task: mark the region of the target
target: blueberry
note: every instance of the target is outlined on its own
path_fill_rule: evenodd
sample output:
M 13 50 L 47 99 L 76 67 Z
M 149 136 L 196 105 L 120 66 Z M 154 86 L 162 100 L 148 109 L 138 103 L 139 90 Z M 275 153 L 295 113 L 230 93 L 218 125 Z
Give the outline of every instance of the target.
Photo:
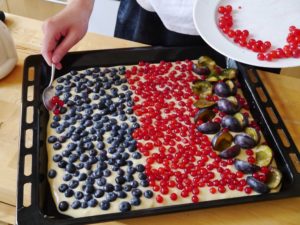
M 80 208 L 81 204 L 80 201 L 76 200 L 71 204 L 71 206 L 73 209 L 77 209 Z
M 97 189 L 94 194 L 95 199 L 96 198 L 99 198 L 103 196 L 104 195 L 104 191 L 100 189 Z
M 126 85 L 122 85 L 121 88 L 121 90 L 125 91 L 128 90 L 128 86 Z
M 71 151 L 67 150 L 65 150 L 62 152 L 62 156 L 65 157 L 69 157 L 71 155 Z
M 48 177 L 51 178 L 55 178 L 57 174 L 56 170 L 52 169 L 51 168 L 48 172 Z
M 146 180 L 147 179 L 147 175 L 145 174 L 146 173 L 140 172 L 138 176 L 140 180 Z
M 104 187 L 105 192 L 113 192 L 114 188 L 114 185 L 110 184 L 111 183 L 107 183 Z
M 118 175 L 123 176 L 125 175 L 125 171 L 123 169 L 119 169 L 117 172 Z
M 132 189 L 131 193 L 134 197 L 138 197 L 138 198 L 142 196 L 142 191 L 139 189 L 135 188 L 133 189 Z
M 104 170 L 109 166 L 107 166 L 106 162 L 98 162 L 97 167 L 98 168 L 102 170 Z
M 117 176 L 115 179 L 115 181 L 116 183 L 121 185 L 125 183 L 126 181 L 126 179 L 122 176 Z
M 103 175 L 103 171 L 99 169 L 96 169 L 92 174 L 91 176 L 95 179 L 101 178 Z
M 133 161 L 129 160 L 127 160 L 127 165 L 129 166 L 133 166 Z
M 135 128 L 135 129 L 140 127 L 140 125 L 139 124 L 135 122 L 135 123 L 132 124 L 132 127 Z
M 133 197 L 130 201 L 131 205 L 137 206 L 141 204 L 141 202 L 140 198 L 136 197 Z
M 125 201 L 124 201 L 120 203 L 119 206 L 119 210 L 122 212 L 127 212 L 131 210 L 131 206 L 129 202 Z
M 83 147 L 88 150 L 90 150 L 94 148 L 94 144 L 91 142 L 88 142 L 84 143 Z
M 87 177 L 86 182 L 87 185 L 93 185 L 95 183 L 95 179 L 91 177 Z
M 128 147 L 128 151 L 131 152 L 135 152 L 136 150 L 136 146 L 135 145 L 131 145 Z
M 57 142 L 53 144 L 53 146 L 54 150 L 58 150 L 61 149 L 62 146 L 61 143 Z
M 140 183 L 141 186 L 144 187 L 148 187 L 149 185 L 149 181 L 147 180 L 141 180 Z
M 76 133 L 72 135 L 71 138 L 73 141 L 78 141 L 80 139 L 80 135 Z
M 135 180 L 131 181 L 130 183 L 132 187 L 133 188 L 137 188 L 139 185 L 137 181 Z
M 128 192 L 132 190 L 132 186 L 129 184 L 124 185 L 124 189 L 123 187 L 124 191 Z
M 113 147 L 109 147 L 107 151 L 109 152 L 107 153 L 113 154 L 117 152 L 117 149 Z
M 89 162 L 85 162 L 87 163 L 84 163 L 84 168 L 87 170 L 91 170 L 92 166 L 93 165 Z
M 79 181 L 83 181 L 87 179 L 87 174 L 85 173 L 81 173 L 78 178 Z
M 71 144 L 70 142 L 67 146 L 67 149 L 71 151 L 75 150 L 77 146 L 76 144 L 71 142 Z
M 57 137 L 53 136 L 49 136 L 48 139 L 48 143 L 54 143 L 58 140 Z
M 89 194 L 86 194 L 83 199 L 86 203 L 87 202 L 91 200 L 92 198 L 93 200 L 93 195 Z
M 75 189 L 77 186 L 78 188 L 79 182 L 77 180 L 73 180 L 69 182 L 69 186 L 70 188 Z
M 93 115 L 93 121 L 97 121 L 101 120 L 102 116 L 99 114 L 97 113 Z
M 122 198 L 123 199 L 127 197 L 127 193 L 124 191 L 119 191 L 118 193 L 117 191 L 118 198 Z
M 56 81 L 58 82 L 56 83 L 60 83 L 64 82 L 65 78 L 61 77 L 59 77 Z
M 93 122 L 90 120 L 86 120 L 83 125 L 86 127 L 89 127 L 93 125 Z
M 58 205 L 59 210 L 64 211 L 66 211 L 69 207 L 69 206 L 68 202 L 64 201 L 62 201 L 59 203 L 59 207 Z
M 89 158 L 89 156 L 85 154 L 81 154 L 80 158 L 79 158 L 81 162 L 87 162 Z
M 130 156 L 129 153 L 125 152 L 122 153 L 122 158 L 125 160 L 129 159 Z
M 53 159 L 54 162 L 58 162 L 62 160 L 62 156 L 59 154 L 55 154 L 52 159 Z
M 149 199 L 153 197 L 153 192 L 151 190 L 147 190 L 144 192 L 144 196 Z
M 85 163 L 81 162 L 77 164 L 76 167 L 79 171 L 81 169 L 84 168 L 84 164 Z
M 57 165 L 58 165 L 59 168 L 65 168 L 68 163 L 64 160 L 60 160 L 62 161 L 59 161 Z
M 66 142 L 68 138 L 64 135 L 63 135 L 59 137 L 58 140 L 60 143 L 65 143 Z
M 84 187 L 84 191 L 89 194 L 93 194 L 95 191 L 95 189 L 93 185 L 85 185 Z
M 103 171 L 103 175 L 106 177 L 109 177 L 111 175 L 111 171 L 107 169 Z
M 135 167 L 128 167 L 127 169 L 127 173 L 131 175 L 135 173 L 137 171 Z
M 145 170 L 145 166 L 141 164 L 138 164 L 136 167 L 137 171 L 139 172 L 143 172 Z
M 119 117 L 120 120 L 122 121 L 126 121 L 127 120 L 127 116 L 125 114 L 121 114 Z M 138 128 L 137 126 L 136 128 Z M 134 124 L 133 125 L 134 127 Z
M 70 163 L 68 163 L 65 168 L 67 172 L 72 173 L 74 173 L 76 170 L 76 168 L 74 164 Z
M 84 209 L 88 207 L 88 203 L 86 202 L 81 202 L 81 208 L 85 208 Z
M 84 196 L 84 195 L 81 191 L 77 191 L 74 196 L 75 196 L 76 199 L 79 200 L 83 198 Z
M 133 152 L 132 155 L 133 158 L 135 159 L 139 159 L 143 156 L 138 152 Z
M 102 177 L 101 178 L 96 180 L 96 182 L 98 186 L 102 186 L 106 185 L 106 181 L 107 183 L 106 178 Z
M 73 176 L 72 175 L 67 173 L 67 174 L 64 175 L 63 178 L 64 181 L 70 181 L 71 180 Z
M 73 196 L 74 195 L 74 191 L 71 189 L 67 189 L 64 193 L 65 197 L 69 198 Z
M 69 157 L 69 162 L 72 163 L 76 161 L 78 161 L 76 160 L 80 157 L 76 154 L 71 154 Z
M 71 100 L 68 100 L 66 103 L 67 106 L 70 107 L 75 105 L 75 102 Z
M 118 196 L 115 192 L 110 192 L 106 194 L 106 200 L 112 202 L 116 200 Z
M 92 199 L 88 201 L 88 206 L 91 207 L 96 207 L 96 206 L 98 203 L 99 202 L 95 199 Z
M 136 122 L 137 120 L 138 119 L 134 116 L 130 116 L 129 119 L 130 122 Z
M 66 184 L 61 184 L 58 188 L 59 192 L 63 193 L 64 192 L 68 189 L 68 185 Z
M 99 205 L 102 210 L 108 210 L 110 207 L 110 202 L 106 200 L 102 200 L 104 201 L 100 202 L 100 205 Z

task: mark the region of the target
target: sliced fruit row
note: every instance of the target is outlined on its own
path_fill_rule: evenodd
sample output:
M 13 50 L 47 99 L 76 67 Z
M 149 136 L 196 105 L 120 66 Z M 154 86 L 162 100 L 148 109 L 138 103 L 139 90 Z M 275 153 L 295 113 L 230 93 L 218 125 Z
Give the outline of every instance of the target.
M 220 158 L 227 159 L 235 159 L 234 167 L 238 170 L 249 175 L 247 178 L 247 184 L 255 191 L 259 193 L 268 193 L 271 189 L 278 188 L 281 183 L 282 175 L 280 171 L 276 168 L 271 166 L 273 159 L 273 153 L 270 147 L 261 143 L 261 138 L 260 131 L 249 124 L 248 113 L 241 112 L 242 106 L 237 97 L 238 86 L 236 80 L 237 70 L 233 69 L 224 69 L 217 65 L 215 61 L 206 56 L 202 56 L 198 60 L 192 67 L 194 72 L 200 76 L 199 80 L 194 81 L 192 87 L 193 93 L 199 98 L 193 105 L 199 109 L 194 118 L 194 122 L 199 126 L 197 128 L 199 132 L 209 135 L 214 135 L 211 141 L 213 149 L 217 152 Z M 242 149 L 255 149 L 255 159 L 253 163 L 243 160 L 237 158 Z M 217 117 L 218 112 L 222 113 L 223 117 Z

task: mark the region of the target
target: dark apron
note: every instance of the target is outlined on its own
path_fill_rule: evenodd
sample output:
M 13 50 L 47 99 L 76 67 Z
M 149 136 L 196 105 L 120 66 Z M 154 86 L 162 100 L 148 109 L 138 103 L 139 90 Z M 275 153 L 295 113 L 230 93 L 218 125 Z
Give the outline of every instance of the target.
M 117 18 L 116 26 L 115 31 L 115 37 L 134 41 L 151 45 L 156 46 L 179 46 L 202 45 L 206 45 L 201 37 L 197 35 L 186 35 L 171 31 L 166 28 L 156 13 L 148 11 L 144 9 L 134 0 L 121 0 Z

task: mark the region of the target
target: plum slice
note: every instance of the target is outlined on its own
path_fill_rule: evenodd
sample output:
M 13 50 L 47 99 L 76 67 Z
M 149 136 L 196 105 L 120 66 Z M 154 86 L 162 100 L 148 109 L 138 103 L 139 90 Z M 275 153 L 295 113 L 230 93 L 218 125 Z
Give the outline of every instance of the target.
M 207 75 L 211 72 L 210 71 L 207 66 L 202 66 L 198 64 L 193 64 L 192 67 L 192 71 L 199 75 Z
M 228 97 L 232 95 L 235 95 L 237 90 L 237 87 L 233 81 L 229 80 L 225 81 L 219 81 L 219 82 L 215 84 L 214 89 L 214 93 L 221 97 Z
M 236 113 L 240 110 L 240 106 L 237 100 L 234 96 L 229 96 L 231 97 L 221 99 L 217 102 L 218 108 L 221 111 L 228 114 L 232 114 Z
M 281 183 L 282 179 L 282 174 L 277 168 L 271 167 L 270 168 L 269 172 L 267 176 L 266 185 L 271 189 L 277 188 Z
M 248 185 L 255 191 L 259 193 L 264 194 L 268 193 L 270 190 L 270 188 L 264 183 L 258 180 L 252 176 L 248 176 L 246 179 Z
M 206 99 L 202 98 L 201 98 L 192 104 L 194 105 L 194 106 L 198 108 L 211 108 L 215 106 L 216 104 L 215 102 L 211 101 L 207 101 Z
M 207 108 L 201 108 L 196 114 L 194 118 L 194 122 L 197 123 L 200 119 L 202 122 L 206 122 L 213 119 L 215 116 L 215 114 L 211 109 Z
M 260 168 L 260 167 L 254 164 L 252 164 L 246 161 L 242 160 L 236 159 L 234 163 L 235 168 L 240 171 L 241 171 L 246 174 L 251 174 L 259 170 Z
M 256 163 L 257 165 L 262 167 L 263 166 L 269 166 L 273 158 L 273 153 L 270 147 L 266 145 L 259 145 L 255 150 L 256 159 Z
M 233 136 L 228 131 L 222 130 L 223 131 L 219 131 L 213 138 L 212 141 L 212 145 L 214 149 L 215 150 L 220 151 L 224 151 L 222 150 L 226 149 L 231 146 L 233 140 Z
M 260 135 L 258 131 L 254 128 L 249 127 L 245 129 L 245 133 L 243 133 L 239 134 L 234 137 L 234 143 L 238 145 L 242 148 L 248 149 L 252 148 L 256 146 L 260 139 Z
M 231 146 L 221 152 L 220 151 L 219 157 L 223 158 L 224 159 L 229 159 L 233 158 L 238 155 L 239 155 L 241 149 L 238 145 L 234 145 L 232 146 Z
M 192 88 L 193 93 L 199 96 L 201 96 L 205 98 L 208 95 L 212 95 L 213 89 L 213 87 L 211 83 L 207 81 L 198 80 L 194 82 Z
M 209 121 L 207 122 L 202 124 L 198 126 L 197 130 L 205 134 L 213 134 L 217 133 L 220 129 L 221 128 L 220 124 L 216 122 Z
M 227 115 L 222 118 L 222 125 L 224 128 L 228 128 L 231 131 L 236 132 L 240 132 L 244 130 L 244 129 L 248 124 L 248 118 L 241 113 L 237 113 L 233 116 L 231 115 Z

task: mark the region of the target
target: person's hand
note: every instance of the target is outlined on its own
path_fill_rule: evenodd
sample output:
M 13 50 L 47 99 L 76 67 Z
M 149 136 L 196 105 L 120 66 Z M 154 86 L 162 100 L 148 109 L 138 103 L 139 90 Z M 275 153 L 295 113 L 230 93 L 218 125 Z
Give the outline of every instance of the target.
M 60 12 L 54 16 L 45 21 L 42 28 L 44 33 L 44 38 L 42 44 L 42 48 L 41 52 L 44 58 L 48 64 L 54 63 L 57 69 L 61 69 L 62 67 L 60 61 L 69 50 L 79 41 L 83 38 L 87 31 L 89 19 L 92 11 L 94 0 L 73 0 Z

